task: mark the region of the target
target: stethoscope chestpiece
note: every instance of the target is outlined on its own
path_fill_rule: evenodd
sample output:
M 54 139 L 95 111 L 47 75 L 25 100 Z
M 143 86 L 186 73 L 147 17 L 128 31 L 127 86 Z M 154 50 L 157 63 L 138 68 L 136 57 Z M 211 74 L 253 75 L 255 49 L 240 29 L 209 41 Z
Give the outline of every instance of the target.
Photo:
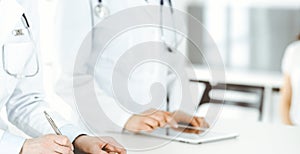
M 94 10 L 97 17 L 98 16 L 100 18 L 104 18 L 110 15 L 110 12 L 108 8 L 104 5 L 102 4 L 104 3 L 99 3 L 95 6 Z

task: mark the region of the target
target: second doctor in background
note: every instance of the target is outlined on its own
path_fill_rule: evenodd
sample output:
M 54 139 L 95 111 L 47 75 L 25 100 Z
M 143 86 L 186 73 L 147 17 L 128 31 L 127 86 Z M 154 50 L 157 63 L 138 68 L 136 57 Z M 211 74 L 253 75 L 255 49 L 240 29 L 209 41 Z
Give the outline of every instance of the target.
M 73 123 L 69 122 L 65 120 L 57 114 L 53 118 L 61 132 L 61 133 L 67 136 L 49 134 L 54 132 L 45 117 L 43 111 L 48 110 L 47 103 L 45 100 L 42 84 L 42 73 L 40 67 L 38 47 L 35 41 L 37 39 L 33 34 L 32 28 L 37 28 L 36 33 L 38 28 L 37 22 L 33 22 L 29 19 L 38 19 L 38 14 L 35 14 L 37 9 L 35 0 L 32 4 L 29 0 L 19 2 L 27 8 L 26 10 L 20 4 L 13 0 L 0 0 L 0 44 L 1 48 L 0 61 L 1 68 L 0 71 L 0 108 L 6 107 L 8 118 L 9 121 L 27 134 L 34 138 L 26 138 L 12 133 L 4 123 L 0 120 L 0 153 L 3 154 L 53 154 L 58 153 L 65 154 L 69 154 L 73 153 L 73 146 L 78 149 L 86 153 L 107 153 L 108 151 L 122 153 L 126 153 L 124 149 L 119 147 L 117 143 L 110 138 L 107 139 L 89 136 Z
M 155 110 L 142 108 L 136 109 L 134 113 L 127 112 L 118 105 L 113 98 L 112 81 L 112 77 L 114 66 L 122 54 L 132 47 L 140 43 L 152 41 L 160 41 L 162 36 L 160 29 L 154 28 L 143 28 L 140 30 L 134 30 L 126 32 L 114 40 L 101 57 L 100 62 L 95 67 L 95 80 L 99 89 L 101 89 L 100 97 L 105 98 L 100 103 L 111 113 L 109 118 L 117 124 L 121 130 L 124 128 L 130 131 L 137 132 L 145 130 L 149 131 L 159 127 L 164 127 L 167 123 L 175 127 L 179 122 L 188 123 L 197 127 L 209 127 L 204 118 L 193 117 L 178 110 L 181 102 L 180 83 L 175 74 L 171 73 L 169 68 L 160 64 L 153 62 L 143 64 L 135 70 L 128 81 L 129 92 L 134 101 L 142 105 L 146 104 L 151 101 L 150 90 L 152 83 L 161 83 L 167 91 L 167 94 L 170 104 L 167 108 L 167 98 L 162 102 L 156 102 L 162 104 Z M 55 38 L 57 47 L 58 55 L 60 59 L 58 63 L 61 70 L 59 79 L 56 85 L 56 92 L 68 102 L 74 108 L 72 92 L 73 72 L 76 56 L 81 44 L 86 36 L 92 29 L 95 25 L 108 16 L 128 8 L 138 6 L 143 6 L 151 4 L 159 6 L 162 5 L 172 8 L 172 0 L 91 0 L 64 0 L 58 2 L 56 29 L 56 36 Z M 176 48 L 177 41 L 175 33 L 165 33 L 169 39 L 166 42 Z M 181 65 L 185 65 L 177 60 L 172 60 Z M 145 113 L 147 116 L 136 114 L 135 113 Z M 162 52 L 169 52 L 166 47 Z M 130 108 L 135 108 L 133 101 Z M 149 18 L 153 18 L 150 11 Z M 99 9 L 105 9 L 102 13 Z M 166 112 L 168 108 L 170 112 Z M 191 111 L 191 115 L 195 111 Z M 97 43 L 97 40 L 92 41 Z

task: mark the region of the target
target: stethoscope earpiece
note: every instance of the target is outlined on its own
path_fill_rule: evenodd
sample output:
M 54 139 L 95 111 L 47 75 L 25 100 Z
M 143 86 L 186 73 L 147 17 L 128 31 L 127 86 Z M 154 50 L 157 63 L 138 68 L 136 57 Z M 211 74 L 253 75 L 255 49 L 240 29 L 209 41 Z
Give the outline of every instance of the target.
M 101 3 L 103 2 L 99 2 L 95 7 L 94 9 L 96 16 L 101 17 L 99 18 L 103 18 L 110 15 L 110 11 L 109 10 L 106 6 Z

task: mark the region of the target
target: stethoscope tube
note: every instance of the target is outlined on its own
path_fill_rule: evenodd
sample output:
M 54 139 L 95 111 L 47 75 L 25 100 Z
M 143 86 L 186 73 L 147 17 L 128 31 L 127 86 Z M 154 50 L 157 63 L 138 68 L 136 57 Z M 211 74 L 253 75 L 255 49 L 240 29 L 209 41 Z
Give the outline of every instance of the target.
M 30 27 L 29 23 L 25 14 L 23 12 L 22 17 L 24 18 L 27 28 L 31 28 Z
M 104 6 L 102 2 L 104 2 L 102 0 L 98 0 L 98 3 L 96 7 L 98 6 L 98 8 L 100 11 L 103 10 L 110 10 Z M 169 5 L 171 13 L 173 14 L 174 11 L 173 8 L 172 0 L 168 0 Z M 164 0 L 160 0 L 160 5 L 163 6 L 164 6 Z M 145 0 L 146 3 L 149 3 L 148 0 Z M 93 2 L 90 0 L 90 4 L 91 3 Z M 96 10 L 95 12 L 97 12 Z M 100 14 L 102 13 L 98 13 Z M 101 15 L 97 15 L 99 16 Z
M 164 37 L 165 36 L 164 33 L 163 20 L 164 22 L 163 14 L 164 0 L 161 0 L 160 3 L 161 8 L 160 11 L 160 24 L 161 38 L 164 44 L 169 52 L 173 52 L 173 51 L 172 47 L 169 46 L 166 41 Z M 173 7 L 172 0 L 168 0 L 169 5 L 172 18 L 172 23 L 174 30 L 173 28 L 174 36 L 174 47 L 177 48 L 177 35 L 175 29 L 175 25 L 174 12 Z
M 40 69 L 39 65 L 39 61 L 36 49 L 37 49 L 35 44 L 34 43 L 33 37 L 31 31 L 30 32 L 30 27 L 29 23 L 25 14 L 22 14 L 23 21 L 25 25 L 25 29 L 29 32 L 28 33 L 30 40 L 33 44 L 33 50 L 34 50 L 30 56 L 28 57 L 32 57 L 35 53 L 35 61 L 37 65 L 37 67 L 34 73 L 30 74 L 23 74 L 23 73 L 28 65 L 30 61 L 30 59 L 28 59 L 24 66 L 24 69 L 22 73 L 11 73 L 8 69 L 6 65 L 6 63 L 5 56 L 6 58 L 4 46 L 2 46 L 2 66 L 4 71 L 9 75 L 14 77 L 18 79 L 28 78 L 36 76 L 39 73 Z
M 93 14 L 95 13 L 97 17 L 104 18 L 110 14 L 109 9 L 104 5 L 102 0 L 98 0 L 98 4 L 95 6 L 97 7 L 93 7 L 93 0 L 89 0 L 90 4 L 91 14 L 91 23 L 92 29 L 95 24 L 95 18 Z M 160 0 L 160 7 L 161 5 L 160 14 L 160 27 L 161 39 L 167 48 L 167 49 L 169 52 L 173 52 L 173 50 L 166 42 L 165 38 L 164 38 L 163 23 L 163 8 L 165 4 L 165 0 Z M 173 0 L 168 0 L 169 5 L 172 18 L 173 29 L 174 33 L 174 47 L 177 48 L 177 37 L 175 29 L 175 20 L 173 16 L 174 12 L 172 1 Z M 148 0 L 145 0 L 146 3 L 149 3 Z

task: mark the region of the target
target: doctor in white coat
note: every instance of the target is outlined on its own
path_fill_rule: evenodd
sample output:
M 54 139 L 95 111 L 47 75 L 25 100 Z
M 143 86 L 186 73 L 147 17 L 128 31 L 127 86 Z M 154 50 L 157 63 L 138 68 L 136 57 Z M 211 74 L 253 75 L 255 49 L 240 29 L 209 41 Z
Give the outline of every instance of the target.
M 14 0 L 0 0 L 0 44 L 1 48 L 0 61 L 0 108 L 5 107 L 8 115 L 8 120 L 28 135 L 35 138 L 25 138 L 9 132 L 6 125 L 0 121 L 0 153 L 5 154 L 9 153 L 14 154 L 28 154 L 53 153 L 69 154 L 73 153 L 74 147 L 87 153 L 105 153 L 111 151 L 122 153 L 126 153 L 124 149 L 120 148 L 117 143 L 109 138 L 108 139 L 88 136 L 86 132 L 81 129 L 77 126 L 63 119 L 48 108 L 47 104 L 44 100 L 44 94 L 42 88 L 42 75 L 39 64 L 37 48 L 32 35 L 30 28 L 31 23 L 22 6 Z M 43 113 L 46 110 L 53 114 L 52 117 L 63 135 L 54 135 L 51 127 Z
M 166 90 L 166 95 L 170 101 L 169 106 L 167 106 L 167 98 L 162 102 L 156 102 L 162 105 L 147 109 L 141 108 L 131 112 L 126 111 L 118 105 L 114 97 L 112 87 L 112 76 L 115 65 L 122 54 L 132 47 L 140 43 L 152 41 L 160 41 L 161 36 L 160 29 L 154 28 L 144 28 L 141 30 L 134 30 L 126 32 L 122 35 L 114 40 L 108 48 L 104 52 L 95 68 L 95 78 L 98 90 L 101 91 L 98 95 L 101 105 L 104 109 L 112 121 L 119 126 L 119 131 L 125 129 L 133 132 L 144 131 L 150 131 L 159 127 L 164 127 L 167 123 L 176 128 L 178 122 L 189 123 L 194 126 L 199 127 L 208 127 L 208 125 L 202 117 L 192 117 L 182 112 L 178 112 L 181 101 L 180 83 L 177 79 L 175 74 L 171 72 L 169 68 L 153 62 L 147 63 L 140 66 L 135 70 L 128 82 L 129 92 L 134 101 L 141 105 L 145 105 L 150 102 L 151 96 L 149 95 L 150 89 L 153 83 L 161 83 Z M 68 102 L 75 110 L 74 98 L 71 93 L 73 89 L 73 75 L 78 73 L 73 72 L 77 53 L 82 43 L 87 35 L 97 23 L 101 21 L 105 15 L 110 15 L 131 7 L 148 5 L 150 4 L 159 6 L 164 1 L 164 6 L 173 7 L 170 0 L 64 0 L 58 2 L 56 29 L 56 35 L 55 40 L 59 58 L 58 62 L 60 70 L 58 81 L 56 85 L 56 92 Z M 169 37 L 168 43 L 174 45 L 178 40 L 173 41 L 176 34 L 172 33 L 168 35 Z M 97 12 L 97 5 L 107 6 L 101 16 Z M 134 102 L 132 105 L 128 104 L 131 109 L 136 107 Z M 165 52 L 168 52 L 167 49 L 161 49 Z M 153 18 L 150 13 L 148 18 Z M 94 37 L 100 40 L 101 37 Z M 172 60 L 178 63 L 181 63 L 176 60 Z M 97 40 L 92 41 L 97 43 Z M 143 115 L 138 113 L 144 113 Z

